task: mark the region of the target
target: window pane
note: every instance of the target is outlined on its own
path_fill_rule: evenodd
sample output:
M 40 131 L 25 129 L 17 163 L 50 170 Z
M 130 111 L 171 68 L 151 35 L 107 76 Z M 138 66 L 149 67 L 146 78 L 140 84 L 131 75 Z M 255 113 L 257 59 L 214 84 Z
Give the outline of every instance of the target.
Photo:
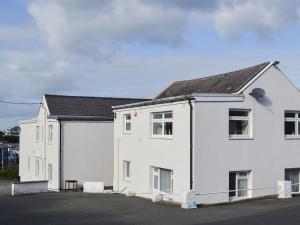
M 173 131 L 172 126 L 172 122 L 165 122 L 164 125 L 165 125 L 164 128 L 164 134 L 167 135 L 172 135 L 172 129 Z
M 247 187 L 247 179 L 243 178 L 242 179 L 238 179 L 238 195 L 239 197 L 243 196 L 247 196 L 247 189 L 246 191 Z
M 229 112 L 229 116 L 240 116 L 247 117 L 249 112 L 245 110 L 239 110 L 241 111 L 235 110 L 230 110 Z
M 288 118 L 295 118 L 295 115 L 297 114 L 290 112 L 285 112 L 285 117 Z
M 162 113 L 154 113 L 153 115 L 153 119 L 162 119 L 163 116 Z
M 158 189 L 158 176 L 156 175 L 154 175 L 154 189 Z
M 167 193 L 171 193 L 171 171 L 169 170 L 164 169 L 160 169 L 160 191 Z
M 125 126 L 126 131 L 130 131 L 131 129 L 131 123 L 130 122 L 126 122 L 126 128 Z
M 291 181 L 292 188 L 292 192 L 299 192 L 299 169 L 286 169 L 285 172 L 285 180 Z
M 232 191 L 235 190 L 236 190 L 236 174 L 234 173 L 229 173 L 229 192 L 230 190 L 229 195 L 231 197 L 236 196 L 236 191 Z
M 249 133 L 248 125 L 248 121 L 246 120 L 230 120 L 229 123 L 229 134 L 232 135 L 248 135 Z
M 153 134 L 156 135 L 162 135 L 162 123 L 160 123 L 154 122 L 153 125 Z
M 298 135 L 300 135 L 300 122 L 298 122 Z
M 285 121 L 285 135 L 295 135 L 295 124 L 296 126 L 295 122 L 289 121 Z
M 172 112 L 166 112 L 168 113 L 164 113 L 164 118 L 168 119 L 171 118 L 172 118 Z
M 131 120 L 131 114 L 127 114 L 126 116 L 125 114 L 126 120 Z

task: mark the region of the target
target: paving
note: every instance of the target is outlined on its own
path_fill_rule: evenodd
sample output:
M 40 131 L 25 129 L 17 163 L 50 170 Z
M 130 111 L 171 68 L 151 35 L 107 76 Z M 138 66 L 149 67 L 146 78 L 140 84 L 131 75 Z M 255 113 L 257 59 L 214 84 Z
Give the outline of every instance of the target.
M 181 209 L 177 206 L 158 203 L 152 203 L 151 201 L 134 197 L 128 197 L 116 194 L 88 194 L 80 192 L 45 193 L 28 195 L 10 196 L 11 182 L 0 180 L 0 225 L 106 225 L 154 225 L 158 224 L 169 225 L 194 225 L 198 224 L 221 225 L 280 225 L 300 225 L 300 197 L 285 200 L 269 199 L 206 207 L 190 210 Z

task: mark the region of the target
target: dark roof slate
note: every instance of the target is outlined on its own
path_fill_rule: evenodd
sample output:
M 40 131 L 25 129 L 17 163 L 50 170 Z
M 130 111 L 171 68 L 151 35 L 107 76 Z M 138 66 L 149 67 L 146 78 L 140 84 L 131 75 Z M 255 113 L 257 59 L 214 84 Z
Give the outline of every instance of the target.
M 234 93 L 238 91 L 267 66 L 269 65 L 269 61 L 258 65 L 232 72 L 230 72 L 213 76 L 206 77 L 195 79 L 190 80 L 176 81 L 167 88 L 156 97 L 156 99 L 171 97 L 184 95 L 188 95 L 196 93 L 203 93 L 230 94 Z
M 113 115 L 112 106 L 127 104 L 150 100 L 148 99 L 142 99 L 122 98 L 100 97 L 94 97 L 72 96 L 52 95 L 46 94 L 45 97 L 50 114 L 50 116 L 54 117 L 61 118 L 77 119 L 82 118 L 83 120 L 94 117 L 100 119 L 98 118 L 102 118 L 105 120 L 113 120 Z

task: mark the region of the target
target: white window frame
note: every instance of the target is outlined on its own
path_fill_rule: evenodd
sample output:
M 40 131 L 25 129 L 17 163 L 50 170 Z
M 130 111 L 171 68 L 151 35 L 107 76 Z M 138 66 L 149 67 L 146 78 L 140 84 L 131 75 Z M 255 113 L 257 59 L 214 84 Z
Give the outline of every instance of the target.
M 235 192 L 235 196 L 231 196 L 228 194 L 230 200 L 235 200 L 246 199 L 250 197 L 251 196 L 250 192 L 249 188 L 250 190 L 251 180 L 250 182 L 251 171 L 230 171 L 228 175 L 231 173 L 235 173 L 235 189 L 233 190 L 229 190 L 229 194 L 231 192 Z M 239 180 L 243 180 L 246 179 L 247 181 L 247 189 L 239 189 L 238 186 L 238 182 Z M 239 196 L 239 191 L 246 191 L 246 196 Z M 242 173 L 246 173 L 246 176 L 241 176 Z
M 39 159 L 35 159 L 35 176 L 38 177 L 40 173 L 40 166 Z
M 131 133 L 132 127 L 132 117 L 131 113 L 127 113 L 123 115 L 123 122 L 124 120 L 123 125 L 123 132 L 126 133 Z M 126 125 L 129 124 L 130 124 L 130 128 L 128 131 Z M 130 119 L 127 118 L 127 116 L 130 116 Z
M 166 194 L 172 194 L 173 192 L 173 170 L 169 169 L 161 168 L 152 166 L 151 169 L 152 182 L 151 183 L 152 187 L 152 191 L 154 192 Z M 171 182 L 170 193 L 168 193 L 161 191 L 160 184 L 160 173 L 162 169 L 167 170 L 169 170 L 171 173 Z M 157 178 L 157 187 L 155 187 L 155 178 Z
M 126 160 L 123 160 L 123 180 L 128 181 L 130 180 L 131 174 L 131 162 Z
M 156 138 L 172 138 L 174 134 L 174 115 L 173 111 L 164 111 L 162 112 L 152 112 L 151 115 L 151 137 Z M 154 134 L 154 123 L 161 123 L 162 125 L 162 133 L 160 134 Z M 165 131 L 165 123 L 166 123 L 168 122 L 172 123 L 172 134 L 166 134 Z M 157 114 L 162 114 L 162 118 L 158 119 L 154 119 L 154 115 L 159 115 Z M 171 112 L 172 118 L 165 118 L 165 114 L 170 114 Z
M 48 178 L 49 182 L 52 182 L 53 180 L 53 165 L 49 163 L 48 164 Z
M 300 139 L 299 125 L 300 121 L 300 115 L 299 117 L 300 111 L 295 111 L 287 110 L 285 111 L 284 112 L 284 123 L 287 122 L 294 122 L 295 124 L 295 134 L 286 134 L 285 131 L 285 123 L 284 126 L 284 134 L 286 138 L 298 138 Z M 295 117 L 294 118 L 290 117 L 286 117 L 285 114 L 287 113 L 291 113 L 295 114 Z
M 37 143 L 40 142 L 41 135 L 40 131 L 40 127 L 38 124 L 36 127 L 36 141 Z
M 49 125 L 48 126 L 48 144 L 52 144 L 53 140 L 53 125 L 51 124 Z
M 229 117 L 228 124 L 228 131 L 229 139 L 252 139 L 253 137 L 253 133 L 252 116 L 252 110 L 250 109 L 240 109 L 230 108 L 228 113 Z M 239 134 L 230 134 L 230 121 L 242 121 L 240 120 L 244 121 L 248 121 L 248 133 L 247 135 Z M 230 112 L 232 111 L 235 111 L 248 112 L 248 116 L 230 116 Z

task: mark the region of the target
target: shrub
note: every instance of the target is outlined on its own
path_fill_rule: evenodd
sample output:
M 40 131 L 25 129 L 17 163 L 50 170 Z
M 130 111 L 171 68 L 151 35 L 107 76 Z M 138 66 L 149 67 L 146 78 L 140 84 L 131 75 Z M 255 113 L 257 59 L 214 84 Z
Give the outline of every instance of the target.
M 0 168 L 0 177 L 4 178 L 5 179 L 12 179 L 10 180 L 18 179 L 19 177 L 18 167 L 14 166 L 10 166 L 12 167 L 8 167 L 3 170 L 3 172 Z

